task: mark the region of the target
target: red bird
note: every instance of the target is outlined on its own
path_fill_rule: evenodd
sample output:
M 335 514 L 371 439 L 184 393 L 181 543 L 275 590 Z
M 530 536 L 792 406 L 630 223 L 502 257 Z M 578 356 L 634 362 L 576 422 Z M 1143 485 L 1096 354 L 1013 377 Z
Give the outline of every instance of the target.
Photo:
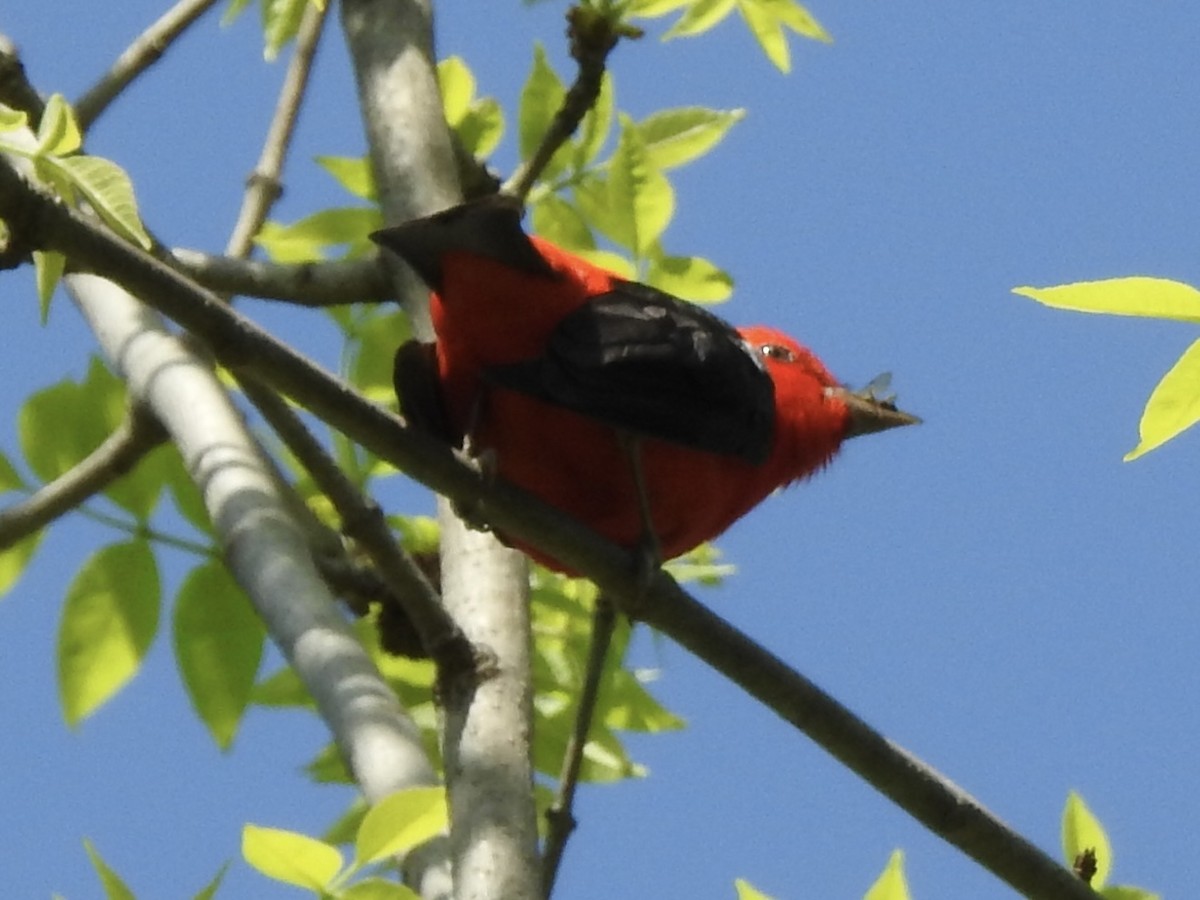
M 655 549 L 667 560 L 717 536 L 776 489 L 811 475 L 830 461 L 846 438 L 920 421 L 886 401 L 842 388 L 816 356 L 787 336 L 766 327 L 735 328 L 705 310 L 643 284 L 627 281 L 521 229 L 518 205 L 492 197 L 374 233 L 372 239 L 402 257 L 432 289 L 431 312 L 437 345 L 406 344 L 396 355 L 396 387 L 409 420 L 492 457 L 498 474 L 579 520 L 618 545 Z M 561 572 L 565 567 L 536 549 L 513 541 L 534 559 Z

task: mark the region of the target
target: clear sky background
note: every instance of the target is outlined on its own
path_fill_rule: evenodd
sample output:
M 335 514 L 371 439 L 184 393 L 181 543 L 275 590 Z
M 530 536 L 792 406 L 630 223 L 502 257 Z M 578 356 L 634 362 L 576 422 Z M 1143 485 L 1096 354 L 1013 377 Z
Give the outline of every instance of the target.
M 733 273 L 738 290 L 721 312 L 737 323 L 771 322 L 812 345 L 843 380 L 858 384 L 891 370 L 903 406 L 925 417 L 924 426 L 853 442 L 827 473 L 766 503 L 719 542 L 739 573 L 703 599 L 1057 856 L 1065 793 L 1077 788 L 1108 828 L 1116 850 L 1115 879 L 1184 899 L 1200 886 L 1196 846 L 1200 555 L 1196 551 L 1196 435 L 1189 434 L 1133 464 L 1122 464 L 1150 389 L 1196 335 L 1188 325 L 1053 312 L 1009 293 L 1012 287 L 1143 273 L 1200 283 L 1200 168 L 1197 164 L 1200 10 L 1190 4 L 813 2 L 811 8 L 836 39 L 832 47 L 795 39 L 790 77 L 773 70 L 736 18 L 699 40 L 621 45 L 612 58 L 619 105 L 638 117 L 665 106 L 747 107 L 749 115 L 711 156 L 674 174 L 679 202 L 667 249 L 708 256 Z M 65 586 L 87 553 L 115 536 L 75 518 L 55 526 L 18 588 L 0 603 L 0 882 L 9 898 L 102 896 L 80 842 L 87 835 L 142 898 L 190 897 L 238 847 L 244 821 L 317 833 L 340 811 L 350 791 L 311 788 L 297 771 L 326 737 L 311 717 L 252 710 L 230 755 L 219 754 L 188 707 L 164 634 L 135 682 L 74 734 L 62 723 L 54 677 L 54 634 Z M 738 875 L 779 898 L 859 899 L 897 846 L 905 850 L 915 898 L 1009 898 L 1010 890 L 920 827 L 784 723 L 669 642 L 643 641 L 639 661 L 663 669 L 656 694 L 691 724 L 684 732 L 629 741 L 648 779 L 583 791 L 557 897 L 731 898 Z M 147 222 L 169 242 L 216 251 L 224 246 L 283 71 L 263 63 L 254 12 L 225 31 L 210 17 L 97 124 L 88 149 L 129 169 Z M 9 2 L 0 24 L 20 45 L 36 86 L 76 98 L 160 10 L 158 2 Z M 439 52 L 465 56 L 480 84 L 512 113 L 537 38 L 567 75 L 561 3 L 449 2 L 439 4 Z M 0 447 L 16 458 L 15 413 L 28 391 L 84 370 L 94 342 L 61 296 L 43 330 L 27 273 L 0 275 L 3 330 Z M 289 221 L 345 198 L 310 159 L 365 150 L 342 38 L 336 27 L 325 37 L 312 106 L 303 118 L 278 217 Z M 337 355 L 317 314 L 247 302 L 243 309 L 333 366 Z M 235 861 L 221 895 L 229 898 L 297 896 Z M 495 163 L 513 165 L 513 126 Z M 183 570 L 176 559 L 163 576 L 170 593 Z

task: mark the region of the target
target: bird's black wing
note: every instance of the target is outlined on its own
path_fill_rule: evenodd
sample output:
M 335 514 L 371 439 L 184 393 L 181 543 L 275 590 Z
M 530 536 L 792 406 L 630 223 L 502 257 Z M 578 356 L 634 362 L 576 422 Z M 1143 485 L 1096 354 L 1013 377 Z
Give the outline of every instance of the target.
M 394 252 L 407 262 L 432 290 L 441 291 L 443 283 L 442 258 L 446 252 L 460 251 L 495 260 L 524 272 L 549 278 L 558 277 L 521 228 L 521 208 L 518 201 L 500 194 L 459 205 L 435 214 L 374 232 L 369 236 L 374 242 Z
M 618 282 L 611 291 L 598 297 L 566 316 L 553 332 L 543 355 L 533 360 L 489 369 L 487 375 L 493 382 L 628 431 L 762 464 L 770 453 L 774 431 L 774 385 L 758 355 L 728 323 L 698 307 L 650 287 L 632 282 Z

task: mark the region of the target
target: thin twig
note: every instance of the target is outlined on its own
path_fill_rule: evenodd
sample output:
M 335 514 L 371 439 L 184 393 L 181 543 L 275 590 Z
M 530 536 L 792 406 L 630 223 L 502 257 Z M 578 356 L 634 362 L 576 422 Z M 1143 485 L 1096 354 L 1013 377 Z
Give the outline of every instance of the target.
M 272 205 L 283 194 L 280 176 L 312 69 L 312 65 L 323 28 L 328 4 L 308 3 L 297 33 L 296 42 L 258 163 L 248 180 L 242 206 L 227 246 L 226 254 L 238 258 L 248 256 L 253 240 L 261 227 Z
M 32 496 L 0 511 L 0 550 L 6 549 L 77 507 L 90 497 L 104 490 L 115 481 L 132 470 L 147 454 L 166 440 L 165 432 L 151 413 L 136 406 L 131 406 L 123 420 L 99 447 L 65 473 L 39 489 Z
M 401 420 L 369 401 L 165 265 L 28 183 L 7 160 L 0 156 L 0 216 L 34 245 L 63 252 L 75 263 L 112 279 L 187 329 L 205 338 L 224 365 L 249 370 L 364 447 L 455 502 L 479 504 L 497 529 L 538 547 L 573 570 L 587 574 L 604 592 L 708 662 L 791 723 L 932 830 L 1032 900 L 1096 900 L 1097 895 L 1054 860 L 996 818 L 965 792 L 888 740 L 795 671 L 701 605 L 663 571 L 646 586 L 630 553 L 605 541 L 579 523 L 502 480 L 486 477 L 438 440 L 404 427 Z
M 378 505 L 366 499 L 351 483 L 321 445 L 279 395 L 252 378 L 243 377 L 238 380 L 247 397 L 263 415 L 272 429 L 310 474 L 321 491 L 329 498 L 342 520 L 344 531 L 370 556 L 394 598 L 400 599 L 430 656 L 439 659 L 449 653 L 460 663 L 471 658 L 470 649 L 463 646 L 464 637 L 442 607 L 436 591 L 414 561 L 399 548 Z
M 607 58 L 621 37 L 635 37 L 636 33 L 592 10 L 573 7 L 567 13 L 571 56 L 579 63 L 576 79 L 566 94 L 547 131 L 531 158 L 521 165 L 503 185 L 502 190 L 524 201 L 533 185 L 558 150 L 573 134 L 586 114 L 594 105 L 599 94 Z
M 210 254 L 188 249 L 174 249 L 164 260 L 204 287 L 221 294 L 248 296 L 308 307 L 323 307 L 359 302 L 379 302 L 394 299 L 395 295 L 378 257 L 297 264 L 282 264 Z
M 585 673 L 572 733 L 569 738 L 559 779 L 559 792 L 553 804 L 546 812 L 548 831 L 543 850 L 543 884 L 545 898 L 551 896 L 566 843 L 577 824 L 573 814 L 573 802 L 586 746 L 599 695 L 599 691 L 609 649 L 616 624 L 616 609 L 603 593 L 597 597 L 593 613 L 591 639 Z
M 74 109 L 81 130 L 86 132 L 95 121 L 132 81 L 161 58 L 170 45 L 192 24 L 210 8 L 216 4 L 217 0 L 181 0 L 133 41 L 101 79 L 75 102 Z

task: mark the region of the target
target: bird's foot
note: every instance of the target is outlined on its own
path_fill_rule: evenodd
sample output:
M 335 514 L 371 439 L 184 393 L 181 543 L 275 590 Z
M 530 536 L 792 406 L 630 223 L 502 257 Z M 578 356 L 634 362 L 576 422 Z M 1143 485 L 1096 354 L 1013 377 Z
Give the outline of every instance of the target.
M 460 458 L 477 472 L 485 489 L 489 489 L 497 480 L 498 464 L 495 452 L 491 448 L 476 452 L 469 438 L 464 443 Z M 474 497 L 464 501 L 452 500 L 451 505 L 456 516 L 462 520 L 466 526 L 472 530 L 487 533 L 493 531 L 486 515 L 486 502 L 479 497 Z

